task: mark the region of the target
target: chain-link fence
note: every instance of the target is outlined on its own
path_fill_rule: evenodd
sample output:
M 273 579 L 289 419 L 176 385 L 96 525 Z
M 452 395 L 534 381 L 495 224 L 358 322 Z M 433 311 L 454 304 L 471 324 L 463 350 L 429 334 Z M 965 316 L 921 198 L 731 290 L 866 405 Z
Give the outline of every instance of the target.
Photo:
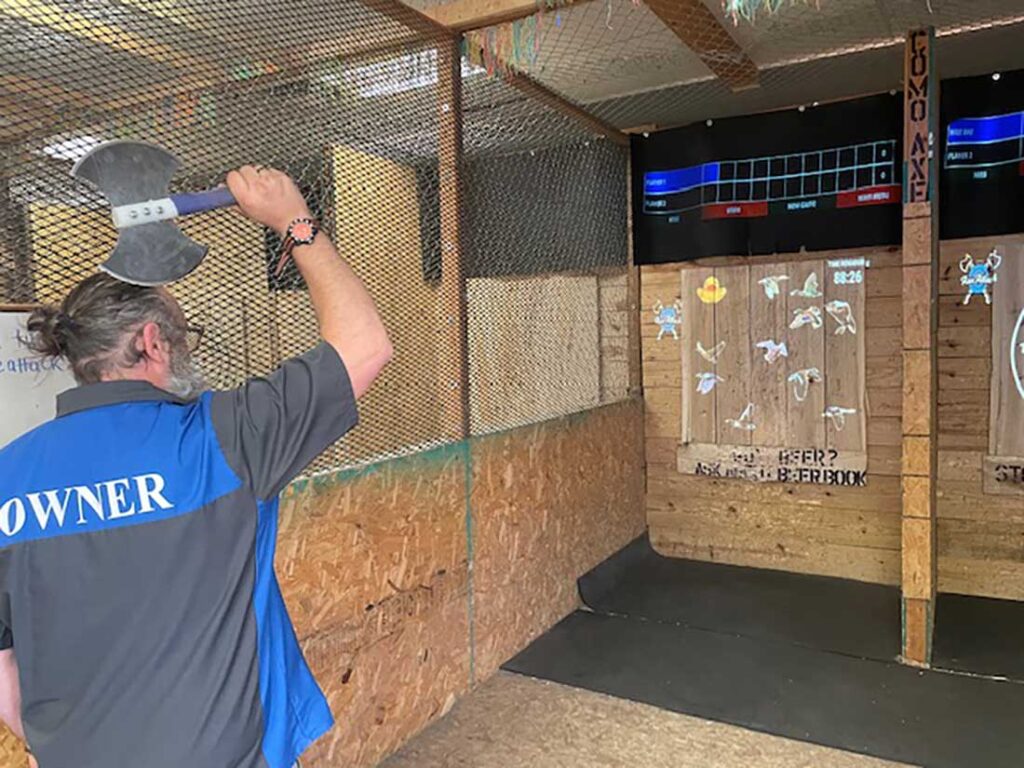
M 438 94 L 439 51 L 452 51 L 452 37 L 392 0 L 251 0 L 220 4 L 207 0 L 23 0 L 0 3 L 0 227 L 1 303 L 57 302 L 105 258 L 117 236 L 99 192 L 70 177 L 72 162 L 100 141 L 121 138 L 156 141 L 183 161 L 171 191 L 207 188 L 221 182 L 227 170 L 243 163 L 273 165 L 291 172 L 338 247 L 372 291 L 397 348 L 395 359 L 361 405 L 362 426 L 317 462 L 318 471 L 429 448 L 451 436 L 440 407 L 460 363 L 443 349 L 442 230 L 441 157 L 443 101 Z M 462 255 L 466 280 L 470 422 L 474 434 L 498 430 L 592 407 L 627 395 L 624 301 L 626 297 L 626 150 L 463 59 L 461 191 Z M 198 356 L 212 386 L 229 388 L 314 345 L 318 331 L 307 293 L 293 265 L 276 281 L 269 268 L 277 246 L 275 238 L 231 210 L 182 219 L 184 232 L 211 248 L 203 265 L 172 289 L 192 322 L 206 328 Z

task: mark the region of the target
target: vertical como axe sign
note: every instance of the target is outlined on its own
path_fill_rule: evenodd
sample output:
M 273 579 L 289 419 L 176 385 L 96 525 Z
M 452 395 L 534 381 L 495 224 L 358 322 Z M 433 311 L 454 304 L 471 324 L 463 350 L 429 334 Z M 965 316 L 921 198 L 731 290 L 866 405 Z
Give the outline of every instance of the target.
M 931 51 L 934 40 L 934 28 L 911 31 L 909 37 L 910 45 L 905 65 L 906 97 L 906 118 L 904 184 L 904 203 L 927 203 L 933 196 L 930 164 L 935 133 L 932 123 L 939 112 L 929 105 L 933 80 Z

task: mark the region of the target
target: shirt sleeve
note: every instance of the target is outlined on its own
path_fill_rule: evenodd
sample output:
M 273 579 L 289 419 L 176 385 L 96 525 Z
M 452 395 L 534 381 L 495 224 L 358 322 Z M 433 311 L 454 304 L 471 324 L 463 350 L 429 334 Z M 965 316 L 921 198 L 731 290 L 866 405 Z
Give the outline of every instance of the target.
M 8 592 L 0 592 L 0 651 L 7 650 L 13 647 L 13 632 L 11 616 L 10 600 Z
M 357 406 L 348 373 L 339 355 L 330 344 L 323 342 L 312 350 L 283 364 L 270 375 L 251 379 L 238 389 L 214 393 L 211 398 L 211 417 L 221 446 L 229 463 L 251 485 L 258 499 L 269 499 L 279 494 L 313 459 L 354 427 L 358 421 Z

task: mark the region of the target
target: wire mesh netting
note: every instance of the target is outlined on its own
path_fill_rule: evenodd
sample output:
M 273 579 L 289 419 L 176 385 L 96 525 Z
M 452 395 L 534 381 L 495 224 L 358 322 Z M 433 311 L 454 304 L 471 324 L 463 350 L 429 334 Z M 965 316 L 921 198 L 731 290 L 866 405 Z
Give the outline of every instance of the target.
M 735 24 L 720 0 L 551 0 L 533 17 L 470 34 L 470 40 L 496 52 L 491 58 L 510 61 L 519 69 L 619 128 L 670 127 L 707 119 L 865 95 L 901 87 L 903 42 L 908 29 L 934 25 L 938 38 L 938 64 L 943 78 L 1024 67 L 1024 50 L 1019 44 L 1024 26 L 1024 5 L 1014 0 L 783 0 L 774 14 L 760 12 L 752 22 L 741 17 Z M 411 0 L 415 5 L 433 10 L 444 9 L 446 2 Z
M 99 142 L 117 138 L 151 141 L 169 148 L 183 163 L 170 191 L 201 189 L 220 183 L 228 169 L 248 162 L 274 166 L 290 171 L 342 253 L 365 282 L 382 311 L 396 349 L 395 359 L 362 404 L 362 426 L 316 461 L 314 471 L 353 465 L 430 447 L 452 437 L 440 404 L 459 380 L 458 361 L 446 350 L 442 236 L 446 217 L 460 216 L 468 333 L 469 421 L 476 435 L 593 407 L 626 396 L 626 150 L 463 59 L 461 103 L 447 101 L 437 72 L 457 44 L 440 28 L 392 0 L 247 0 L 228 4 L 197 0 L 6 0 L 0 3 L 0 303 L 57 302 L 79 280 L 94 272 L 117 238 L 101 194 L 70 176 L 71 163 Z M 318 330 L 306 290 L 294 266 L 277 279 L 270 274 L 278 243 L 268 233 L 231 210 L 184 218 L 182 229 L 211 250 L 198 271 L 171 288 L 191 321 L 206 328 L 199 359 L 213 387 L 231 387 L 314 345 Z M 462 120 L 461 209 L 456 213 L 443 199 L 444 175 L 453 165 L 443 126 L 454 107 Z

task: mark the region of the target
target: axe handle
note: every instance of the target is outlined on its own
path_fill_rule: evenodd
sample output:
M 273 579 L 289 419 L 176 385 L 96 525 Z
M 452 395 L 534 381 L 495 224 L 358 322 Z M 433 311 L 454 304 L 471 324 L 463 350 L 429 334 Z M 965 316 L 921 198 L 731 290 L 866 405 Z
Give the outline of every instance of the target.
M 229 190 L 225 187 L 220 187 L 202 192 L 176 194 L 169 196 L 177 210 L 177 215 L 181 216 L 208 211 L 235 205 L 236 201 Z
M 226 186 L 206 191 L 191 193 L 178 193 L 165 198 L 118 206 L 112 208 L 112 217 L 115 225 L 119 230 L 152 222 L 163 221 L 183 216 L 231 206 L 237 203 Z

